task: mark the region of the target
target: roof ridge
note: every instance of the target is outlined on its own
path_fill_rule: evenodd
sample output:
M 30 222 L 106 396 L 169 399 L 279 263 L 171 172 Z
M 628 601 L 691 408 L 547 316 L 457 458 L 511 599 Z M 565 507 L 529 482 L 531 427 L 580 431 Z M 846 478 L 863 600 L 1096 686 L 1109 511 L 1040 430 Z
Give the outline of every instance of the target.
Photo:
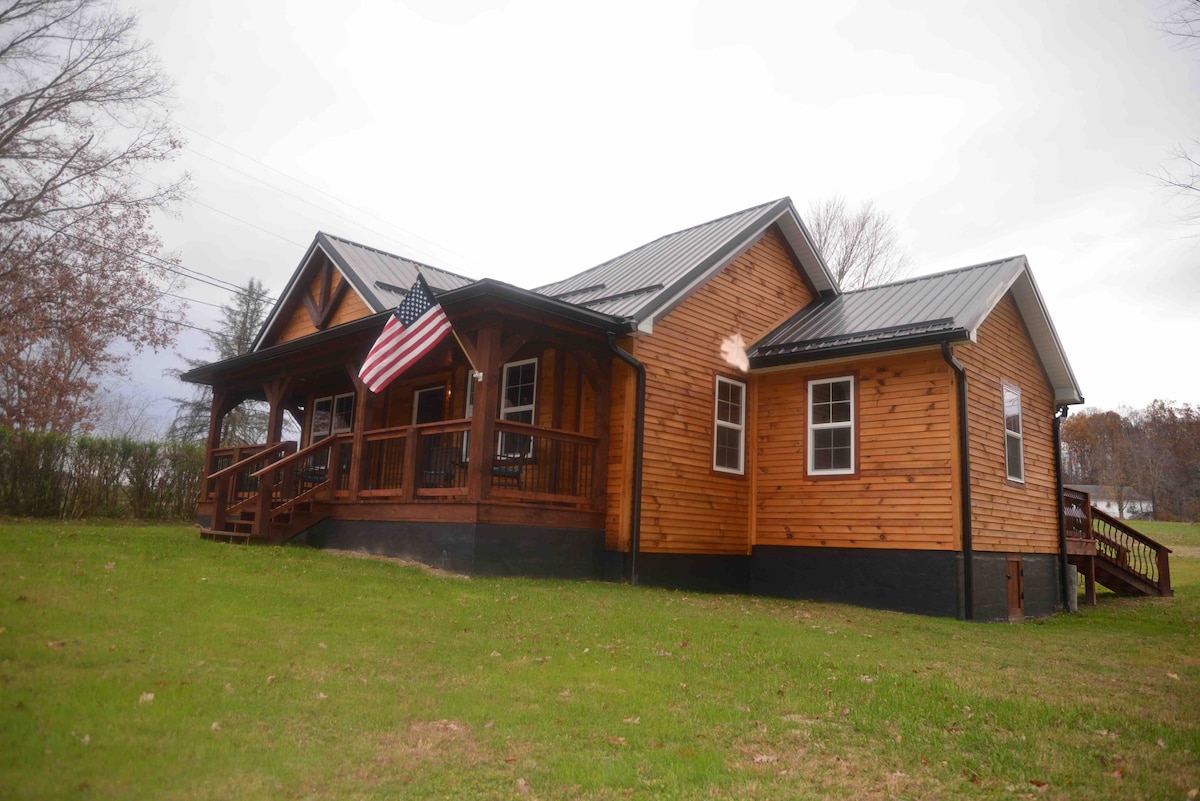
M 844 290 L 842 296 L 849 296 L 877 290 L 885 289 L 932 279 L 944 277 L 950 275 L 994 266 L 1001 263 L 1025 258 L 1024 254 L 1018 254 L 1013 256 L 996 259 L 989 261 L 912 277 L 877 285 L 851 290 Z
M 321 230 L 317 234 L 361 249 L 373 252 L 396 259 L 407 261 L 421 268 L 429 269 L 469 281 L 477 280 L 467 276 L 408 257 L 359 242 Z
M 596 265 L 558 280 L 534 288 L 533 292 L 540 292 L 545 289 L 588 274 L 601 269 L 633 253 L 647 248 L 662 241 L 753 211 L 764 209 L 789 199 L 785 196 L 767 202 L 739 210 L 659 236 Z

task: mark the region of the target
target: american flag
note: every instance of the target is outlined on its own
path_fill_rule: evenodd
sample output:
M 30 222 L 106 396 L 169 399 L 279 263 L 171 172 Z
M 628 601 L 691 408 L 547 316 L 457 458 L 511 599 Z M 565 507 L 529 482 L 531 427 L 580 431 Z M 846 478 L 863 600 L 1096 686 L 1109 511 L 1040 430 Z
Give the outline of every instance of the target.
M 451 330 L 451 325 L 442 308 L 434 298 L 422 275 L 418 274 L 416 281 L 403 301 L 392 314 L 367 356 L 359 373 L 360 378 L 371 392 L 379 393 L 410 366 L 435 347 Z

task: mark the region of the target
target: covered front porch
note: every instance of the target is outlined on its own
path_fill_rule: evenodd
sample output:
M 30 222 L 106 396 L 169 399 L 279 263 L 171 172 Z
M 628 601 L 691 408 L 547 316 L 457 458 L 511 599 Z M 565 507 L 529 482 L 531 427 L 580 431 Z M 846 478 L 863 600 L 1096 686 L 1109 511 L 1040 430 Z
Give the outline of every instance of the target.
M 296 538 L 316 544 L 461 564 L 450 545 L 472 538 L 469 550 L 477 552 L 477 538 L 528 532 L 517 552 L 543 538 L 548 552 L 585 550 L 598 565 L 604 541 L 613 352 L 608 340 L 620 321 L 489 281 L 447 293 L 440 299 L 456 331 L 381 394 L 370 393 L 358 378 L 359 368 L 387 315 L 376 315 L 189 372 L 186 378 L 214 386 L 207 455 L 207 475 L 198 511 L 202 537 L 231 542 L 279 543 Z M 270 407 L 268 442 L 233 447 L 220 441 L 223 418 L 247 399 L 265 401 Z M 299 438 L 282 438 L 285 411 L 300 424 Z

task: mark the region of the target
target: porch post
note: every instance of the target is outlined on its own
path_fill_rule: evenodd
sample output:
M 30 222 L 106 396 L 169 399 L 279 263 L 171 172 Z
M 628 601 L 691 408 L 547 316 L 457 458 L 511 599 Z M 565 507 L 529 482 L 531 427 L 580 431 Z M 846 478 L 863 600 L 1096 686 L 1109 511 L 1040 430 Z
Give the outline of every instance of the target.
M 491 488 L 491 467 L 495 446 L 496 417 L 499 406 L 500 380 L 500 330 L 494 326 L 479 330 L 477 342 L 477 364 L 483 373 L 483 380 L 476 385 L 470 442 L 467 481 L 467 498 L 471 503 L 489 498 Z
M 285 400 L 291 388 L 292 380 L 291 376 L 282 376 L 271 380 L 264 384 L 263 388 L 269 407 L 267 434 L 267 443 L 275 443 L 281 441 L 283 418 Z
M 367 412 L 371 393 L 359 376 L 360 365 L 347 361 L 345 368 L 355 389 L 355 404 L 352 423 L 352 434 L 353 440 L 348 487 L 351 500 L 357 499 L 360 488 L 363 469 L 362 464 L 364 457 L 364 434 L 367 423 Z

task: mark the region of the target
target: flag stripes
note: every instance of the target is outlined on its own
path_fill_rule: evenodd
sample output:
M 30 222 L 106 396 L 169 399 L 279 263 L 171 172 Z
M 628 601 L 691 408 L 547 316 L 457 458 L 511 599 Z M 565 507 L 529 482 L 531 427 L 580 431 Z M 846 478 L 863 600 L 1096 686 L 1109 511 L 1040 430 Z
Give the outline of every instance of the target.
M 371 392 L 379 393 L 408 368 L 436 346 L 451 330 L 451 325 L 442 308 L 435 299 L 420 275 L 405 299 L 389 318 L 381 334 L 372 347 L 359 373 L 360 378 Z

